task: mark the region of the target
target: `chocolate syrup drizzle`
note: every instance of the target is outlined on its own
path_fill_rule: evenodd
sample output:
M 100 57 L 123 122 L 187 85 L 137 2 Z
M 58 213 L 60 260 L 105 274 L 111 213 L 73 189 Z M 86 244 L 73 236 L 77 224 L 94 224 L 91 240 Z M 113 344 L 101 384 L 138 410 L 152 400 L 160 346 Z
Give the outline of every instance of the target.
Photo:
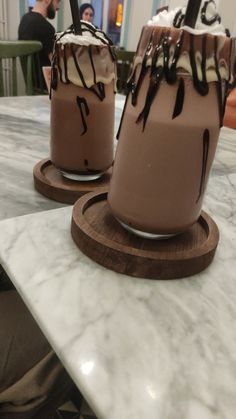
M 82 137 L 87 131 L 87 126 L 85 116 L 87 116 L 88 116 L 90 112 L 89 109 L 86 99 L 78 96 L 76 97 L 76 101 L 80 111 L 82 123 L 84 128 L 82 133 L 81 134 Z M 85 112 L 85 115 L 84 114 Z
M 201 66 L 202 72 L 202 82 L 198 77 L 197 66 L 196 62 L 195 53 L 195 49 L 194 44 L 195 36 L 192 34 L 190 34 L 190 49 L 189 53 L 190 59 L 190 64 L 192 69 L 192 73 L 193 81 L 194 86 L 200 95 L 205 96 L 208 94 L 209 90 L 208 84 L 206 78 L 206 41 L 207 39 L 205 35 L 202 39 L 202 62 Z M 217 65 L 218 67 L 218 62 Z
M 205 187 L 206 173 L 208 157 L 209 152 L 210 134 L 208 129 L 205 129 L 203 135 L 203 144 L 202 163 L 202 167 L 200 184 L 199 193 L 196 203 L 197 203 L 202 195 L 203 195 Z
M 170 63 L 170 49 L 171 45 L 170 30 L 162 33 L 158 43 L 154 51 L 152 59 L 150 75 L 150 81 L 148 91 L 146 97 L 145 104 L 143 109 L 139 115 L 136 122 L 138 123 L 143 120 L 143 131 L 144 131 L 151 107 L 154 99 L 159 89 L 161 81 L 165 78 L 168 84 L 172 84 L 176 82 L 177 78 L 177 66 L 178 60 L 180 56 L 183 43 L 184 39 L 184 31 L 181 31 L 179 38 L 177 42 L 173 57 Z M 135 96 L 137 101 L 138 92 L 140 88 L 140 79 L 135 84 L 135 71 L 132 78 L 132 83 L 133 87 L 132 96 Z M 157 65 L 158 59 L 161 53 L 163 53 L 163 64 Z M 142 70 L 140 76 L 143 76 Z
M 179 116 L 182 112 L 184 104 L 185 92 L 185 88 L 184 79 L 182 78 L 180 78 L 179 83 L 176 99 L 174 111 L 172 117 L 172 119 L 174 119 Z
M 176 28 L 181 28 L 179 27 L 183 26 L 184 21 L 185 17 L 185 15 L 182 11 L 182 9 L 180 9 L 176 14 L 174 19 L 173 22 L 173 26 Z
M 208 19 L 206 15 L 209 4 L 215 4 L 215 1 L 213 0 L 208 0 L 207 2 L 206 0 L 201 10 L 201 20 L 203 24 L 210 26 L 217 22 L 220 23 L 221 23 L 221 17 L 216 13 L 215 15 Z
M 219 110 L 220 126 L 220 128 L 223 124 L 224 111 L 223 106 L 224 104 L 222 92 L 222 80 L 217 63 L 218 63 L 217 50 L 217 41 L 215 38 L 214 43 L 214 58 L 216 73 L 218 81 L 219 82 L 216 82 L 217 93 L 219 106 Z
M 72 43 L 65 44 L 63 50 L 63 54 L 64 80 L 63 77 L 63 72 L 58 58 L 60 54 L 58 42 L 63 36 L 70 33 L 74 33 L 72 24 L 71 29 L 70 29 L 62 33 L 55 43 L 53 56 L 51 73 L 52 77 L 51 82 L 51 89 L 56 90 L 58 85 L 58 77 L 62 83 L 70 84 L 70 81 L 68 76 L 67 61 L 67 52 L 69 51 L 73 58 L 75 66 L 83 87 L 93 93 L 101 102 L 106 98 L 105 89 L 105 85 L 101 82 L 97 82 L 97 78 L 96 71 L 93 59 L 92 46 L 88 46 L 88 52 L 93 74 L 94 85 L 92 87 L 88 87 L 75 52 L 76 48 L 74 44 Z M 85 32 L 90 32 L 94 38 L 99 40 L 108 47 L 109 53 L 113 62 L 116 62 L 116 55 L 112 47 L 113 43 L 106 35 L 104 32 L 83 21 L 81 22 L 82 30 L 82 34 Z M 83 127 L 83 131 L 81 135 L 84 135 L 88 129 L 86 121 L 86 116 L 88 116 L 90 111 L 89 110 L 88 104 L 85 98 L 77 96 L 76 98 L 76 102 L 80 111 Z M 50 99 L 51 97 L 51 91 L 50 93 Z
M 124 117 L 126 110 L 127 105 L 130 94 L 130 91 L 128 91 L 128 94 L 126 96 L 125 103 L 124 105 L 122 114 L 118 130 L 116 137 L 117 140 L 119 140 L 121 129 L 123 122 Z
M 147 66 L 147 60 L 150 56 L 150 50 L 152 53 L 152 59 L 150 71 L 150 79 L 144 106 L 135 123 L 143 122 L 143 131 L 144 131 L 153 101 L 160 87 L 161 81 L 165 79 L 168 84 L 173 84 L 177 82 L 177 65 L 181 54 L 186 33 L 184 30 L 180 30 L 180 35 L 175 47 L 173 55 L 170 54 L 171 42 L 172 42 L 170 30 L 164 30 L 161 35 L 154 50 L 152 44 L 154 30 L 150 37 L 147 48 L 143 57 L 141 69 L 139 75 L 137 75 L 137 66 L 133 71 L 127 84 L 129 91 L 126 104 L 130 93 L 132 106 L 136 106 L 139 93 L 144 77 L 149 69 Z M 206 96 L 209 91 L 209 85 L 207 81 L 206 69 L 207 51 L 207 35 L 202 37 L 202 43 L 201 54 L 202 58 L 201 65 L 202 81 L 198 75 L 196 59 L 195 36 L 192 34 L 188 34 L 190 42 L 189 55 L 190 63 L 192 74 L 193 83 L 196 90 L 201 96 Z M 218 81 L 217 83 L 218 101 L 220 120 L 219 122 L 221 127 L 223 122 L 224 108 L 225 103 L 223 99 L 222 88 L 222 80 L 219 67 L 218 46 L 218 37 L 214 36 L 214 57 L 215 69 Z M 185 96 L 184 91 L 184 83 L 180 82 L 177 94 L 172 118 L 174 119 L 180 115 L 183 109 Z M 116 139 L 118 139 L 121 131 L 125 107 L 124 109 Z M 163 56 L 163 61 L 157 66 L 158 59 L 161 53 Z
M 69 44 L 70 49 L 72 54 L 75 66 L 84 88 L 88 88 L 84 78 L 82 70 L 81 70 L 75 53 L 74 46 L 73 44 Z M 67 66 L 67 60 L 65 58 L 65 53 L 64 55 L 64 67 Z M 64 48 L 64 53 L 66 49 L 66 45 Z M 69 83 L 69 78 L 68 81 Z

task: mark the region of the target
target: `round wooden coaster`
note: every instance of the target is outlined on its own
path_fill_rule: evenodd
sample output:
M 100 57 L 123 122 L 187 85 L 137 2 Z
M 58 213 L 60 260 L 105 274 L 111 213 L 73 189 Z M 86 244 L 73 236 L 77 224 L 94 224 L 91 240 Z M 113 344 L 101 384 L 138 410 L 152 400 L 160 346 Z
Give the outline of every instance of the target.
M 198 221 L 189 230 L 182 234 L 166 240 L 151 240 L 140 238 L 126 231 L 113 216 L 109 208 L 107 201 L 107 191 L 89 194 L 79 199 L 74 206 L 72 217 L 71 231 L 73 239 L 79 248 L 89 257 L 100 264 L 110 269 L 120 273 L 138 277 L 153 279 L 169 279 L 180 278 L 196 274 L 203 270 L 212 262 L 219 239 L 219 231 L 217 226 L 210 216 L 203 212 Z
M 74 204 L 78 198 L 85 194 L 89 192 L 98 191 L 98 192 L 105 187 L 107 187 L 109 183 L 111 175 L 111 168 L 99 179 L 93 181 L 85 182 L 80 182 L 68 179 L 61 175 L 60 171 L 55 168 L 50 159 L 46 158 L 38 162 L 35 166 L 33 172 L 35 189 L 40 193 L 50 199 L 64 203 L 70 204 Z

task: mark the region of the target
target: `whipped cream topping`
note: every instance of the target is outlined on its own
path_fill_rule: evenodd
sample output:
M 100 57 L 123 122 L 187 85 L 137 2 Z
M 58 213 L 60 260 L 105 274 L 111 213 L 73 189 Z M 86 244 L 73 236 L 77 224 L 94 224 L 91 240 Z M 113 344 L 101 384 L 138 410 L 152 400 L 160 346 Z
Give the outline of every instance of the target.
M 161 12 L 148 21 L 149 26 L 176 27 L 180 27 L 185 30 L 192 34 L 197 35 L 206 34 L 206 33 L 218 36 L 225 36 L 225 28 L 221 23 L 221 19 L 217 12 L 216 3 L 212 0 L 203 1 L 202 2 L 196 23 L 195 28 L 188 27 L 183 24 L 186 10 L 186 7 L 181 8 L 177 8 L 168 12 L 165 10 Z
M 53 60 L 53 66 L 55 70 L 55 74 L 59 77 L 61 82 L 66 84 L 70 82 L 77 86 L 89 89 L 96 85 L 101 89 L 100 84 L 106 85 L 112 82 L 116 83 L 116 58 L 114 50 L 111 40 L 107 37 L 105 33 L 95 27 L 87 22 L 81 20 L 82 35 L 75 35 L 72 28 L 62 33 L 58 33 L 56 38 L 54 55 Z M 96 95 L 100 97 L 100 92 Z
M 173 26 L 173 22 L 176 15 L 181 9 L 180 8 L 176 8 L 173 10 L 169 11 L 165 10 L 152 17 L 152 19 L 147 22 L 148 26 L 156 26 L 167 27 L 171 27 Z
M 56 42 L 63 45 L 71 43 L 78 45 L 84 46 L 95 45 L 108 45 L 110 44 L 109 40 L 103 31 L 100 30 L 90 23 L 81 20 L 82 35 L 76 35 L 70 30 L 67 31 L 62 33 L 57 33 L 56 38 Z

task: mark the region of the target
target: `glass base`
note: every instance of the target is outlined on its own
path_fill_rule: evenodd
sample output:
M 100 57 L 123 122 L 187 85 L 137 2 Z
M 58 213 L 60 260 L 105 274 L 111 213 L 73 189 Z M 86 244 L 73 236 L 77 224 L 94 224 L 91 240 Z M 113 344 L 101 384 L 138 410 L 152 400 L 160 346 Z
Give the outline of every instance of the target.
M 166 240 L 176 236 L 181 233 L 169 234 L 154 234 L 150 233 L 135 229 L 122 222 L 117 218 L 117 221 L 128 231 L 140 237 L 153 240 Z
M 104 173 L 105 172 L 90 173 L 86 174 L 79 174 L 68 172 L 65 171 L 60 169 L 60 173 L 66 178 L 72 180 L 81 182 L 85 181 L 92 181 L 100 178 Z

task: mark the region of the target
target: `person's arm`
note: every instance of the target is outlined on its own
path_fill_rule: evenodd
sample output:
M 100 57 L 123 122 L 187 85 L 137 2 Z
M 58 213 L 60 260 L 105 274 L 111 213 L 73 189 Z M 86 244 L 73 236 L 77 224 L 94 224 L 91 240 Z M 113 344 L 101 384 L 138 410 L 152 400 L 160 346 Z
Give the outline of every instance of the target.
M 40 30 L 40 35 L 39 40 L 42 42 L 45 55 L 47 55 L 51 63 L 52 58 L 53 48 L 54 44 L 55 30 L 51 24 L 45 20 L 45 21 Z

